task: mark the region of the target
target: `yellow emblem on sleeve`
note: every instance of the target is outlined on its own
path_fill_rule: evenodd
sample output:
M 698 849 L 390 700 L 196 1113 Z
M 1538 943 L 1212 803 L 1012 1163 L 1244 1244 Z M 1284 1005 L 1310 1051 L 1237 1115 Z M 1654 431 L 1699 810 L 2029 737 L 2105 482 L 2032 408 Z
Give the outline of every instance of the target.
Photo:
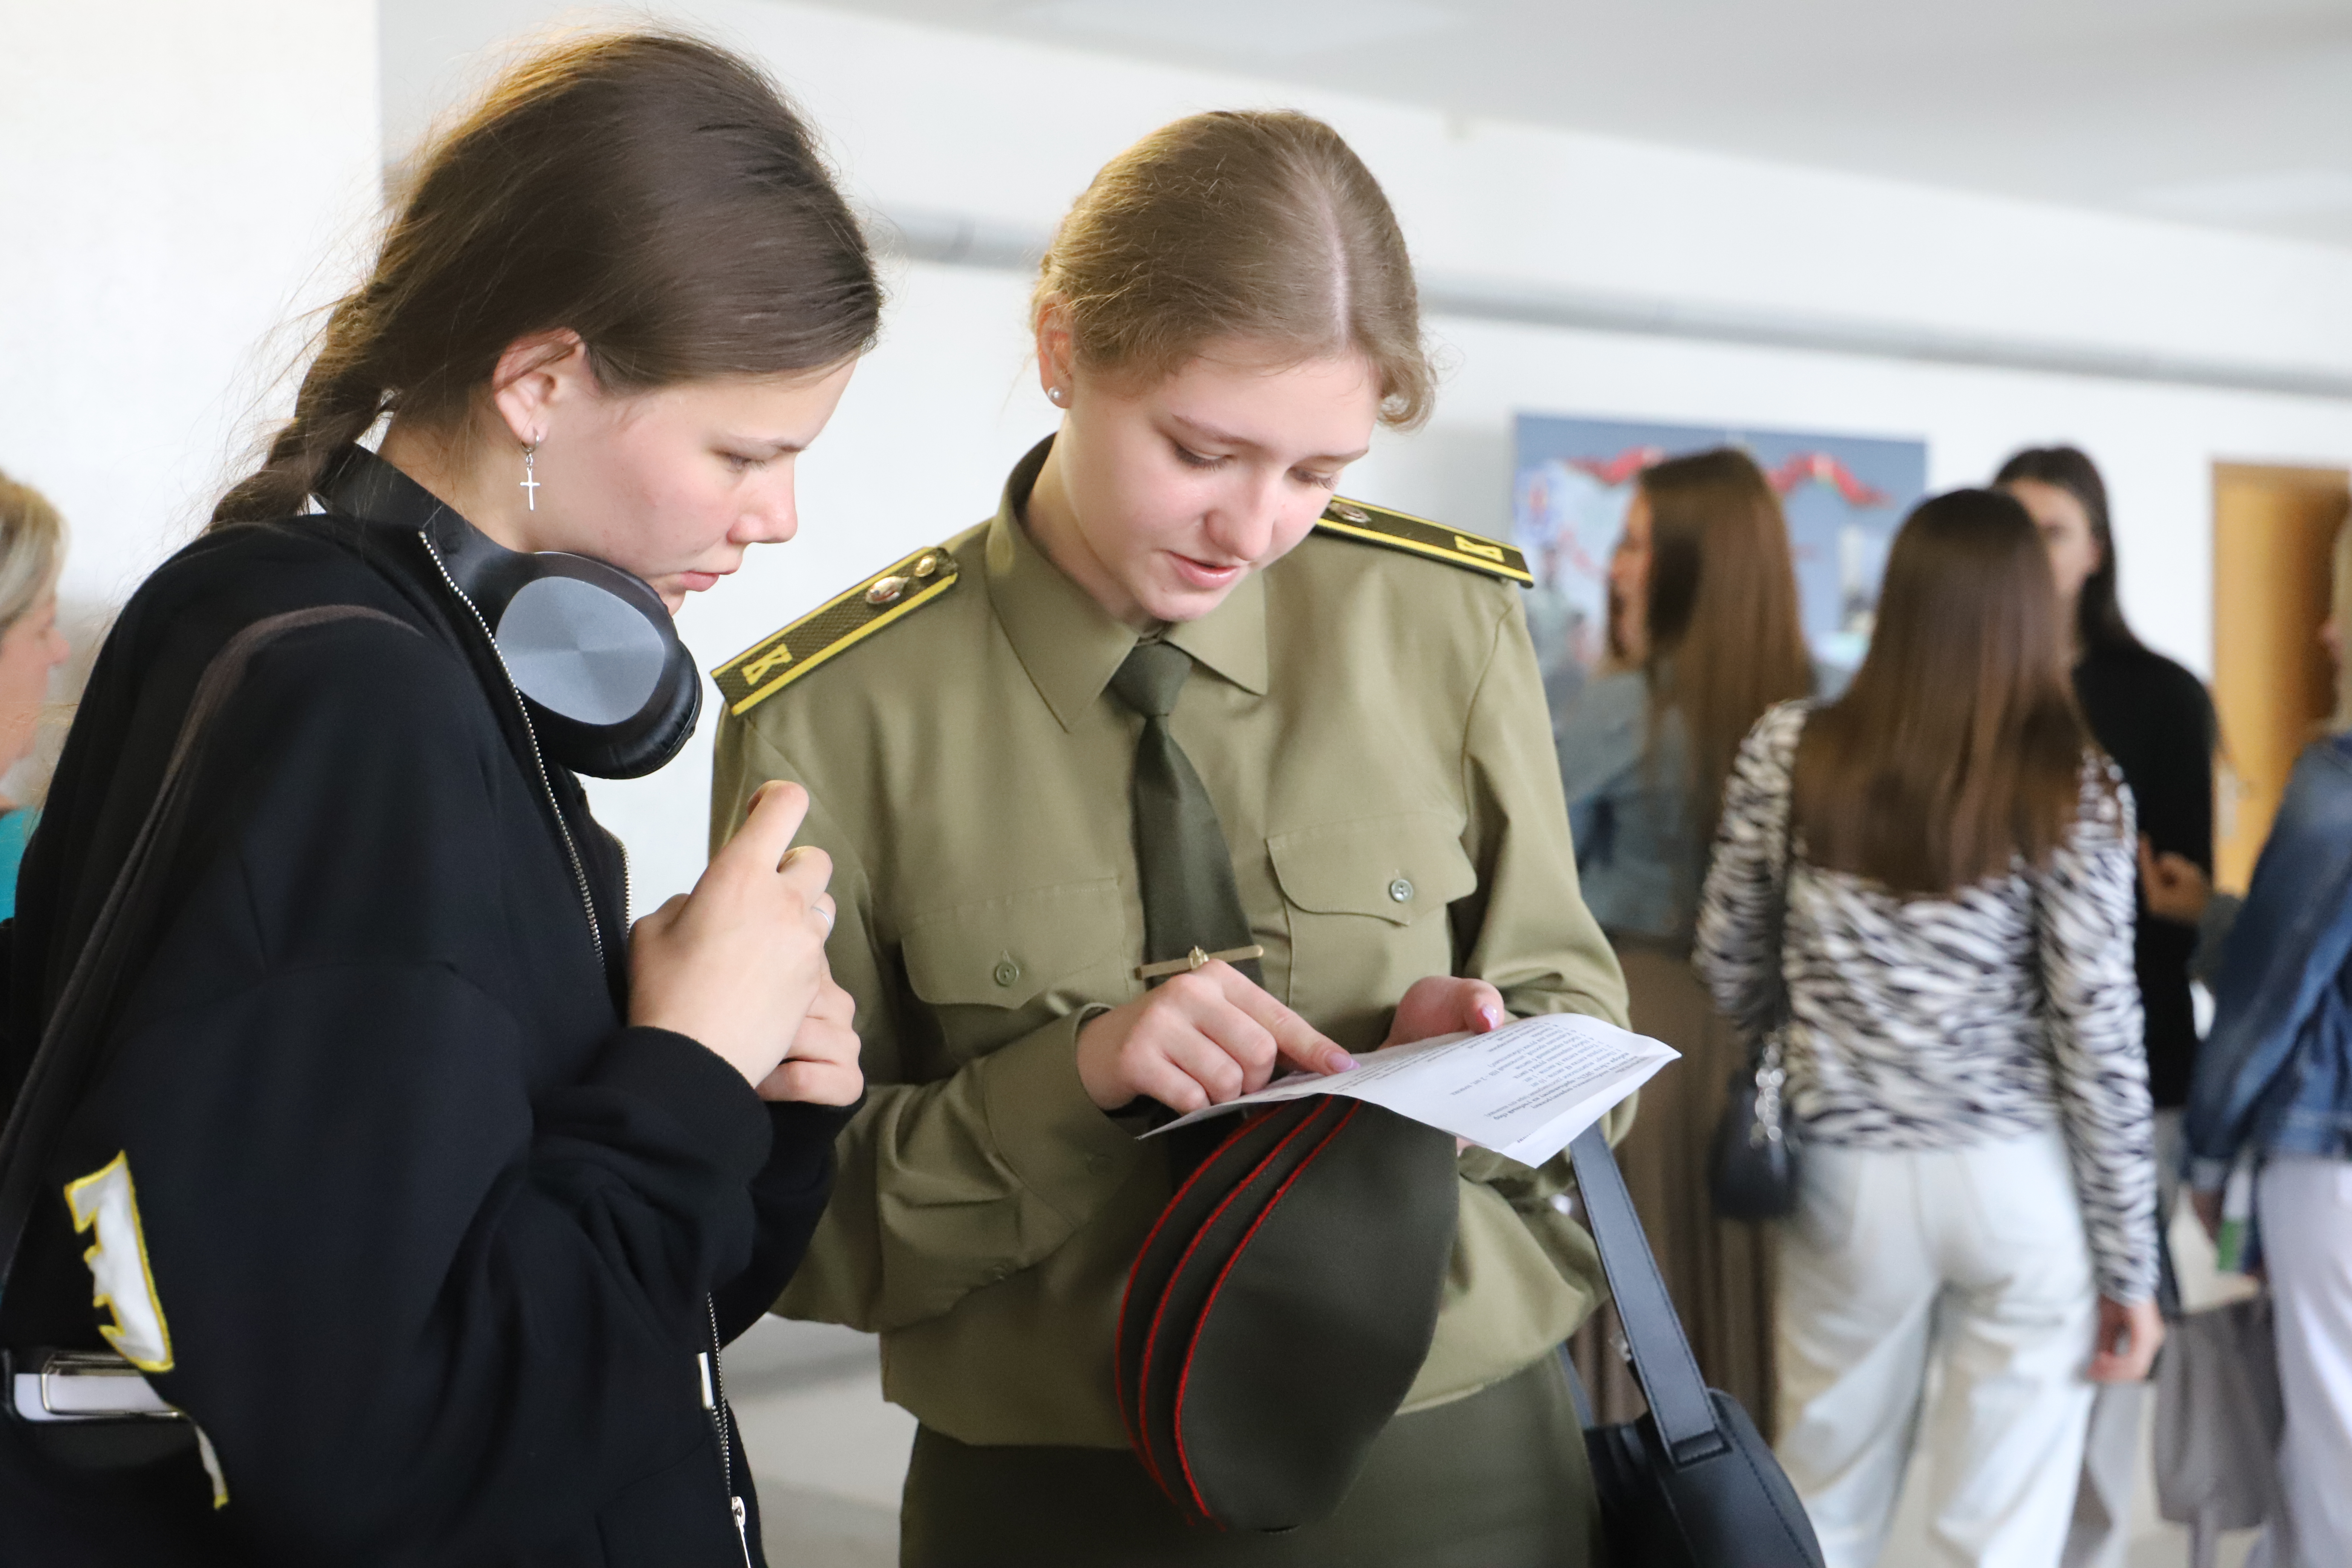
M 82 1255 L 94 1280 L 93 1305 L 110 1309 L 110 1321 L 99 1331 L 120 1355 L 144 1373 L 171 1371 L 173 1362 L 168 1328 L 149 1263 L 126 1151 L 95 1172 L 69 1183 L 63 1190 L 78 1232 L 95 1230 L 94 1244 Z
M 1522 552 L 1507 543 L 1468 533 L 1423 519 L 1343 498 L 1334 498 L 1317 524 L 1318 531 L 1423 556 L 1528 586 L 1534 580 Z
M 954 585 L 960 571 L 954 557 L 943 547 L 920 550 L 829 600 L 807 615 L 778 630 L 711 672 L 730 713 L 739 716 L 860 640 L 944 594 Z

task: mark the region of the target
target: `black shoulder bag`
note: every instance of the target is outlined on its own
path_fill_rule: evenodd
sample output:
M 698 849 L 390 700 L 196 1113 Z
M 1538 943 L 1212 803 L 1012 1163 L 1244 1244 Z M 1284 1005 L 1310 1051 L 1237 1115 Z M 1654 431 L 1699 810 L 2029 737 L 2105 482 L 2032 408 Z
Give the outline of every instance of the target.
M 185 826 L 191 783 L 211 724 L 240 683 L 255 654 L 281 636 L 331 622 L 364 617 L 415 630 L 380 610 L 332 604 L 280 614 L 246 626 L 223 645 L 199 678 L 152 803 L 67 977 L 0 1136 L 0 1300 L 4 1297 L 40 1194 L 44 1168 L 62 1126 L 105 1068 L 101 1048 L 133 969 L 151 948 L 161 916 L 160 886 Z M 110 1352 L 69 1352 L 9 1347 L 0 1352 L 0 1405 L 52 1459 L 101 1470 L 141 1465 L 197 1445 L 183 1414 L 162 1401 L 128 1362 Z
M 1596 1242 L 1649 1411 L 1630 1424 L 1596 1426 L 1565 1346 L 1560 1353 L 1582 1419 L 1610 1568 L 1824 1568 L 1822 1549 L 1794 1489 L 1746 1411 L 1730 1396 L 1705 1386 L 1610 1148 L 1598 1123 L 1573 1141 L 1570 1151 L 1587 1225 Z

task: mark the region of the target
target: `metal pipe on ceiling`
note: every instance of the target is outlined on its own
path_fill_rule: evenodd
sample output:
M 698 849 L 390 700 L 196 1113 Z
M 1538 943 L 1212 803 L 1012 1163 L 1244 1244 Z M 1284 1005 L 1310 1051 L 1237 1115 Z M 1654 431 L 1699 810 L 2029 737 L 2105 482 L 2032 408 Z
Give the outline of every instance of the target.
M 1423 272 L 1419 281 L 1423 306 L 1430 314 L 1518 324 L 1732 343 L 1901 360 L 2352 401 L 2352 374 L 2326 369 L 2136 351 L 2094 344 L 1964 332 L 1900 322 L 1549 287 L 1464 275 Z M 866 215 L 877 247 L 913 260 L 994 270 L 1034 271 L 1049 240 L 1045 231 L 963 215 L 903 209 Z

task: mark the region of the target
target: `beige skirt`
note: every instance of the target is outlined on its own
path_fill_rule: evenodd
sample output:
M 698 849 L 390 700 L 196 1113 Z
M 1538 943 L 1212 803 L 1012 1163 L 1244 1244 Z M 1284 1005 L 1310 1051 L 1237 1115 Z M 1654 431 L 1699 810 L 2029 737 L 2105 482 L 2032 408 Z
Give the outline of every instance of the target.
M 1683 1056 L 1643 1086 L 1633 1127 L 1615 1153 L 1706 1383 L 1738 1398 L 1768 1441 L 1774 1434 L 1772 1226 L 1720 1221 L 1713 1214 L 1706 1180 L 1710 1143 L 1725 1105 L 1729 1077 L 1748 1065 L 1748 1049 L 1714 1005 L 1687 958 L 1664 945 L 1620 938 L 1616 945 L 1630 993 L 1632 1027 L 1674 1047 Z M 1628 1421 L 1645 1408 L 1637 1384 L 1616 1346 L 1622 1332 L 1613 1305 L 1598 1311 L 1572 1341 L 1574 1358 L 1602 1422 Z

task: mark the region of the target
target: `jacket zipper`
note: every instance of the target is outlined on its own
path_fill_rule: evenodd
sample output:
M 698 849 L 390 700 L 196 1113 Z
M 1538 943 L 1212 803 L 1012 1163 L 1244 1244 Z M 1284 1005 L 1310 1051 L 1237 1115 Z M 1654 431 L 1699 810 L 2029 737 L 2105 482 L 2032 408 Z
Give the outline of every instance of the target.
M 420 530 L 417 538 L 449 590 L 465 605 L 492 649 L 521 719 L 543 794 L 550 805 L 575 880 L 600 971 L 605 968 L 605 955 L 584 864 L 562 815 L 522 696 L 481 612 L 451 577 L 428 536 Z
M 722 1467 L 730 1508 L 746 1568 L 753 1568 L 748 1540 L 747 1509 L 733 1483 L 733 1461 L 730 1415 L 724 1394 L 719 1325 L 712 1299 L 705 1297 L 712 1347 L 705 1363 L 705 1398 L 719 1444 Z
M 522 696 L 480 610 L 455 582 L 428 537 L 420 531 L 417 538 L 449 591 L 467 608 L 492 650 L 520 716 L 541 784 L 562 841 L 587 921 L 588 932 L 600 971 L 605 968 L 605 957 L 591 889 L 578 848 L 564 819 Z M 749 1545 L 747 1509 L 734 1485 L 731 1436 L 719 1363 L 720 1343 L 714 1300 L 707 1295 L 705 1302 L 713 1349 L 703 1362 L 705 1400 L 719 1443 L 723 1482 L 746 1568 L 755 1568 Z M 624 926 L 625 930 L 630 893 L 626 847 L 615 837 L 621 855 L 624 883 Z

